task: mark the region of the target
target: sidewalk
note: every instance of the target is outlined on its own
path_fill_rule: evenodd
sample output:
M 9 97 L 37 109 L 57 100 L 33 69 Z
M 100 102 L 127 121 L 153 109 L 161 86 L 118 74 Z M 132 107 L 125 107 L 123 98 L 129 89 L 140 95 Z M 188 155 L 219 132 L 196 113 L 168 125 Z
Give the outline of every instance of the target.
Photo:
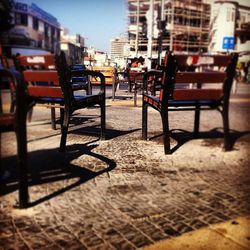
M 2 133 L 2 164 L 11 174 L 5 183 L 1 183 L 0 196 L 0 249 L 124 249 L 202 249 L 215 249 L 215 243 L 228 244 L 230 250 L 247 249 L 249 240 L 249 223 L 245 223 L 250 214 L 250 145 L 249 102 L 232 102 L 230 106 L 230 122 L 234 147 L 232 151 L 225 152 L 221 149 L 223 138 L 220 132 L 221 118 L 217 112 L 211 111 L 204 112 L 201 116 L 201 138 L 193 139 L 186 133 L 186 142 L 171 155 L 164 155 L 160 137 L 152 138 L 161 133 L 161 124 L 159 114 L 151 109 L 149 113 L 149 135 L 152 139 L 146 142 L 141 140 L 141 107 L 133 107 L 132 101 L 127 100 L 129 105 L 121 105 L 119 100 L 113 101 L 107 100 L 107 141 L 98 141 L 99 124 L 98 111 L 94 109 L 87 109 L 78 113 L 73 117 L 67 142 L 67 152 L 64 156 L 58 152 L 60 130 L 50 130 L 50 110 L 39 106 L 34 109 L 32 122 L 28 124 L 28 144 L 30 171 L 30 197 L 33 207 L 24 210 L 12 209 L 17 197 L 16 145 L 14 133 Z M 170 115 L 171 127 L 191 131 L 193 127 L 193 113 L 172 112 Z M 158 242 L 165 248 L 159 248 Z
M 174 238 L 167 240 L 162 241 L 150 246 L 144 248 L 144 250 L 183 250 L 181 249 L 189 250 L 220 250 L 243 250 L 250 249 L 249 243 L 250 239 L 250 216 L 246 217 L 241 217 L 231 221 L 210 226 L 209 227 L 185 234 L 179 237 Z

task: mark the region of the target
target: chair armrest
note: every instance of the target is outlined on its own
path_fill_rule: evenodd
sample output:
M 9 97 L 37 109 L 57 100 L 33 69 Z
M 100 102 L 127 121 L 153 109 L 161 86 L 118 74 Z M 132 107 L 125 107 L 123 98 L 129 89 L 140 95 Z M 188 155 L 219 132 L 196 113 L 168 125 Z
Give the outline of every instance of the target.
M 9 88 L 12 94 L 15 94 L 16 91 L 17 81 L 20 81 L 20 84 L 23 84 L 25 86 L 26 86 L 25 83 L 23 83 L 23 79 L 21 73 L 17 71 L 13 71 L 8 69 L 2 68 L 4 69 L 0 69 L 0 72 L 1 78 L 4 77 L 10 79 L 9 84 Z
M 16 79 L 21 79 L 22 76 L 21 75 L 18 71 L 11 71 L 7 69 L 3 69 L 5 68 L 1 69 L 0 70 L 1 77 L 7 77 L 14 81 L 15 83 L 16 81 Z
M 22 75 L 17 71 L 11 71 L 7 69 L 0 69 L 0 78 L 5 77 L 10 79 L 12 85 L 13 84 L 14 85 L 14 89 L 10 88 L 11 92 L 16 95 L 16 115 L 17 123 L 20 119 L 20 115 L 22 119 L 26 114 L 27 102 L 26 104 L 27 99 L 26 90 L 26 84 L 23 79 Z
M 162 77 L 163 73 L 163 71 L 159 70 L 151 70 L 149 71 L 145 73 L 144 72 L 143 83 L 143 89 L 144 91 L 147 90 L 148 83 L 150 82 L 149 78 L 152 77 Z
M 101 81 L 100 84 L 102 94 L 103 93 L 105 93 L 105 76 L 101 73 L 97 71 L 89 70 L 72 70 L 71 73 L 71 77 L 89 76 L 95 77 L 99 77 Z

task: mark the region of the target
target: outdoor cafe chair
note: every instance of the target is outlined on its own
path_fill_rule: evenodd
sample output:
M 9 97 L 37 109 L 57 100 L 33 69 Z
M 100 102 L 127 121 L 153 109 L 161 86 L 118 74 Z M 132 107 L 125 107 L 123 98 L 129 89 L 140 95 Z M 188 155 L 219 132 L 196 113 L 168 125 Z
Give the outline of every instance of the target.
M 5 69 L 0 69 L 1 86 L 0 90 L 2 91 L 2 83 L 8 81 L 10 87 L 14 83 L 15 87 L 15 95 L 16 99 L 14 108 L 10 110 L 5 107 L 8 103 L 2 100 L 2 93 L 0 95 L 0 150 L 3 145 L 7 143 L 5 140 L 2 144 L 1 137 L 1 133 L 10 131 L 14 131 L 16 133 L 17 151 L 17 164 L 19 176 L 19 207 L 24 208 L 28 206 L 29 197 L 28 194 L 28 179 L 27 174 L 28 174 L 27 151 L 27 146 L 26 123 L 26 117 L 28 106 L 28 101 L 26 93 L 26 86 L 20 74 L 14 73 L 9 70 Z M 1 163 L 1 157 L 0 159 L 0 178 L 2 178 L 1 182 L 4 181 L 4 176 L 6 172 Z M 12 92 L 11 87 L 8 89 Z M 1 150 L 0 155 L 1 156 Z
M 28 86 L 29 94 L 32 95 L 34 100 L 35 100 L 34 105 L 37 103 L 44 105 L 46 107 L 51 109 L 51 121 L 52 129 L 56 129 L 56 114 L 55 109 L 58 108 L 60 109 L 60 118 L 63 112 L 64 102 L 60 85 L 56 76 L 53 79 L 53 73 L 56 69 L 55 62 L 55 56 L 51 54 L 46 54 L 42 55 L 19 55 L 14 58 L 15 64 L 16 69 L 21 72 L 29 70 L 35 71 L 36 70 L 42 71 L 43 69 L 48 74 L 44 77 L 39 77 L 33 81 L 29 78 Z M 82 77 L 74 78 L 73 76 L 71 80 L 74 91 L 85 91 L 88 95 L 90 86 L 88 82 Z M 70 69 L 80 68 L 84 68 L 79 65 L 71 65 Z M 32 114 L 32 109 L 30 109 L 28 117 L 30 122 Z
M 25 56 L 23 55 L 18 57 L 17 64 L 22 73 L 24 79 L 27 85 L 28 94 L 35 104 L 39 103 L 47 105 L 53 108 L 60 108 L 61 136 L 60 151 L 65 151 L 66 141 L 70 119 L 74 111 L 85 108 L 99 105 L 101 110 L 101 138 L 104 139 L 105 129 L 105 80 L 103 74 L 93 71 L 82 69 L 73 69 L 68 66 L 65 54 L 63 51 L 60 55 L 52 55 L 54 54 L 45 55 Z M 94 76 L 101 79 L 100 92 L 96 94 L 79 93 L 79 90 L 86 90 L 89 85 L 89 82 L 72 82 L 72 78 L 79 77 L 79 78 L 86 77 L 88 79 L 92 76 Z
M 144 75 L 143 109 L 142 122 L 142 138 L 147 140 L 147 116 L 149 106 L 160 112 L 162 122 L 164 149 L 166 155 L 172 153 L 170 146 L 170 141 L 171 131 L 169 127 L 169 111 L 194 111 L 194 137 L 197 138 L 199 133 L 200 115 L 200 110 L 218 110 L 222 116 L 224 136 L 224 150 L 231 150 L 229 138 L 229 101 L 232 84 L 234 79 L 236 66 L 238 58 L 238 53 L 223 55 L 191 54 L 187 55 L 183 54 L 174 54 L 168 51 L 164 59 L 164 64 L 161 70 L 154 70 L 150 71 Z M 161 80 L 161 87 L 159 95 L 152 95 L 147 89 L 148 81 L 154 76 Z
M 63 122 L 61 128 L 62 135 L 61 136 L 60 151 L 65 151 L 66 141 L 68 130 L 70 118 L 73 113 L 77 110 L 96 106 L 97 104 L 100 108 L 101 128 L 100 139 L 105 139 L 105 130 L 106 110 L 105 103 L 106 105 L 105 96 L 105 76 L 101 73 L 97 71 L 81 69 L 72 70 L 68 67 L 64 51 L 63 53 L 62 51 L 59 56 L 56 57 L 56 65 L 59 78 L 59 83 L 62 89 L 64 100 L 65 108 L 64 106 Z M 71 77 L 82 77 L 95 78 L 100 79 L 99 92 L 94 94 L 78 96 L 74 95 L 74 89 L 72 88 Z

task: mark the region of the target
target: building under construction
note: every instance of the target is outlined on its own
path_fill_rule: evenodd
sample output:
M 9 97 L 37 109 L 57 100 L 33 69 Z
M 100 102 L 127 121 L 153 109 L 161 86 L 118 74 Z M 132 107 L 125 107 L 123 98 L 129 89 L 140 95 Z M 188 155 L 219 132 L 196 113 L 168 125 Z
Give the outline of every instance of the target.
M 127 0 L 128 18 L 128 35 L 130 51 L 130 56 L 145 56 L 151 58 L 156 58 L 160 56 L 161 51 L 169 50 L 187 52 L 206 52 L 208 48 L 209 25 L 210 19 L 210 10 L 211 8 L 210 1 L 206 0 L 154 0 Z M 151 50 L 149 55 L 148 50 Z

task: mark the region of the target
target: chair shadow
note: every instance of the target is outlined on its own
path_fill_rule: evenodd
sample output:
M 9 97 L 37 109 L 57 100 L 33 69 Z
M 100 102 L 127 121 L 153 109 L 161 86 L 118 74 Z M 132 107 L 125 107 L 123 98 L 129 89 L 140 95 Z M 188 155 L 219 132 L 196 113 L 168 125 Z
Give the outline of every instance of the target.
M 224 133 L 222 132 L 222 128 L 215 128 L 209 131 L 204 131 L 200 132 L 198 137 L 194 137 L 192 132 L 184 130 L 178 129 L 174 129 L 170 131 L 171 133 L 171 138 L 172 138 L 178 143 L 171 149 L 171 153 L 173 153 L 179 149 L 182 146 L 189 141 L 197 139 L 204 139 L 204 146 L 214 147 L 220 144 L 217 139 L 220 139 L 224 137 Z M 230 130 L 229 141 L 229 146 L 230 144 L 229 150 L 233 150 L 234 148 L 235 143 L 242 137 L 246 135 L 250 134 L 250 131 L 244 131 L 242 132 L 234 130 Z M 148 139 L 150 140 L 154 140 L 160 143 L 162 143 L 161 137 L 163 136 L 163 133 L 152 136 Z M 214 139 L 216 140 L 205 140 L 207 139 Z
M 116 167 L 116 162 L 102 155 L 93 152 L 91 151 L 99 145 L 93 144 L 98 140 L 92 140 L 94 141 L 84 144 L 76 144 L 67 146 L 67 153 L 60 153 L 57 148 L 33 151 L 28 154 L 29 170 L 28 187 L 59 181 L 77 178 L 75 182 L 57 190 L 56 191 L 29 203 L 29 207 L 35 206 L 51 199 L 87 182 L 88 181 L 106 172 L 107 173 Z M 2 166 L 9 174 L 8 178 L 1 180 L 0 187 L 0 196 L 3 196 L 18 190 L 18 170 L 16 166 L 16 155 L 2 159 Z M 76 165 L 70 162 L 84 154 L 95 158 L 105 163 L 107 167 L 97 171 L 94 171 L 81 166 Z
M 97 120 L 95 119 L 100 119 L 100 115 L 89 115 L 91 114 L 86 115 L 82 115 L 76 112 L 70 117 L 69 126 L 74 126 L 81 125 L 87 123 L 95 122 Z M 58 128 L 60 128 L 61 121 L 59 116 L 56 120 L 56 124 L 60 125 L 59 126 Z M 96 107 L 90 107 L 87 109 L 92 109 L 90 108 L 96 109 Z
M 94 125 L 90 126 L 87 126 L 79 128 L 70 127 L 69 132 L 70 133 L 81 135 L 84 135 L 95 136 L 99 137 L 100 133 L 100 125 Z M 105 135 L 105 140 L 109 140 L 135 132 L 141 130 L 141 129 L 137 128 L 139 129 L 123 130 L 119 130 L 110 128 L 106 128 Z
M 129 92 L 127 93 L 123 93 L 128 95 L 126 95 L 115 95 L 115 100 L 133 100 L 133 93 L 129 93 Z M 110 96 L 105 99 L 112 99 L 112 96 Z M 131 94 L 129 95 L 127 94 Z
M 74 126 L 79 126 L 81 125 L 90 123 L 91 125 L 96 119 L 100 117 L 97 115 L 88 115 L 80 116 L 80 115 L 76 113 L 75 115 L 71 117 L 69 125 L 69 129 L 73 129 Z M 53 131 L 52 133 L 45 136 L 33 138 L 34 139 L 30 139 L 26 142 L 31 142 L 50 138 L 56 136 L 61 135 L 61 131 L 60 118 L 59 118 L 55 121 L 57 125 L 57 126 L 55 130 L 51 130 Z M 50 122 L 44 122 L 40 121 L 40 122 L 35 121 L 35 123 L 32 123 L 27 126 L 32 127 L 38 126 L 51 124 L 51 120 Z M 96 133 L 98 134 L 98 130 Z
M 100 133 L 100 125 L 93 125 L 93 122 L 96 122 L 97 119 L 101 119 L 99 115 L 80 115 L 76 113 L 71 117 L 69 125 L 69 133 L 77 134 L 82 135 L 86 135 L 95 136 L 99 137 Z M 108 140 L 121 136 L 132 133 L 139 130 L 141 129 L 123 130 L 118 130 L 110 128 L 106 128 L 106 140 Z M 56 120 L 57 124 L 60 124 L 60 120 Z M 90 124 L 89 126 L 87 125 Z

